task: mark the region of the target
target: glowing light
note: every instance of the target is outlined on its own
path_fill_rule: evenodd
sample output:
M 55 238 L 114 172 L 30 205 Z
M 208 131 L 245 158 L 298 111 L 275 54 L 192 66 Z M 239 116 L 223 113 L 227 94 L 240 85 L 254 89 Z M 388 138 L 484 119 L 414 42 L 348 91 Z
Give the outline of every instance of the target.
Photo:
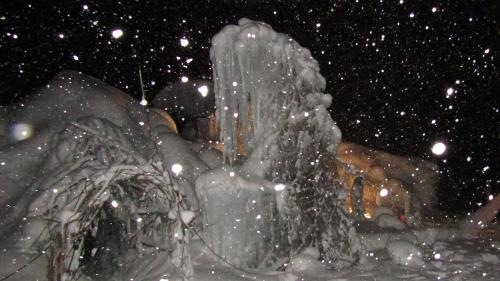
M 183 169 L 182 165 L 175 163 L 177 164 L 173 164 L 171 167 L 172 172 L 177 176 L 181 173 Z
M 371 214 L 367 213 L 365 213 L 364 216 L 365 218 L 370 219 L 371 219 Z
M 275 191 L 281 191 L 285 189 L 285 185 L 283 184 L 278 184 L 274 186 Z
M 441 155 L 446 151 L 446 147 L 444 143 L 440 142 L 436 142 L 432 147 L 432 153 L 436 155 Z
M 78 59 L 80 58 L 76 55 L 73 55 L 72 58 L 76 61 L 80 60 Z
M 484 51 L 485 54 L 489 54 L 490 50 L 489 48 Z
M 414 16 L 416 15 L 412 12 L 413 13 L 410 13 L 409 17 L 412 18 L 416 17 Z
M 229 172 L 230 177 L 234 177 L 235 175 L 235 173 L 231 171 L 230 174 Z
M 140 223 L 144 220 L 140 217 L 139 217 L 135 220 L 139 223 Z
M 198 87 L 198 91 L 201 95 L 203 97 L 207 97 L 208 93 L 208 87 L 205 85 Z
M 64 34 L 60 33 L 62 34 L 58 34 L 58 36 L 61 40 L 62 39 L 65 37 Z
M 182 76 L 181 78 L 181 82 L 185 83 L 189 81 L 189 78 L 185 76 Z
M 32 127 L 28 124 L 22 123 L 18 123 L 12 127 L 12 131 L 11 133 L 13 138 L 19 141 L 25 140 L 31 137 L 33 133 L 33 131 Z
M 235 87 L 239 84 L 235 81 L 231 83 L 233 84 L 232 85 Z
M 488 201 L 489 199 L 490 201 L 494 199 L 494 196 L 493 195 L 489 195 L 488 197 Z
M 182 47 L 186 47 L 190 44 L 189 43 L 188 39 L 184 38 L 181 38 L 180 40 L 180 44 Z
M 438 253 L 437 252 L 434 256 L 434 259 L 439 260 L 441 257 L 442 256 Z
M 141 99 L 140 103 L 142 106 L 147 106 L 148 104 L 147 100 L 144 98 L 142 98 L 142 101 Z
M 451 94 L 452 96 L 455 90 L 454 89 L 450 87 L 451 88 L 448 88 L 446 92 L 446 96 L 447 98 L 451 96 Z
M 123 34 L 123 30 L 119 29 L 114 29 L 111 34 L 112 34 L 112 37 L 116 39 L 117 39 L 123 36 L 124 32 Z
M 384 189 L 381 189 L 379 194 L 380 194 L 381 197 L 386 197 L 389 193 L 389 192 L 386 188 L 382 188 Z
M 117 201 L 116 200 L 112 200 L 111 205 L 113 208 L 117 208 L 119 205 Z
M 437 10 L 437 8 L 435 7 L 434 8 L 433 6 L 432 11 L 434 14 Z

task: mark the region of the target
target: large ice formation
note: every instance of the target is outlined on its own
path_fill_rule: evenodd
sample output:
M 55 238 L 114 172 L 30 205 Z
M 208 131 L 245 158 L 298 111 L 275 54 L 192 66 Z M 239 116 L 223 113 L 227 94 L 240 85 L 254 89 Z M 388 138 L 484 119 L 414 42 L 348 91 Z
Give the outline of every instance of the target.
M 341 133 L 327 110 L 332 101 L 331 96 L 323 93 L 326 81 L 319 72 L 319 65 L 308 50 L 287 35 L 275 32 L 269 25 L 243 18 L 238 25 L 228 25 L 213 38 L 210 53 L 213 66 L 214 86 L 216 98 L 216 117 L 220 130 L 220 138 L 224 145 L 225 156 L 232 162 L 238 157 L 237 141 L 240 130 L 249 155 L 239 171 L 241 175 L 263 177 L 277 184 L 286 184 L 284 205 L 286 226 L 280 234 L 288 240 L 288 246 L 292 252 L 311 244 L 319 245 L 323 261 L 335 267 L 351 265 L 360 259 L 361 248 L 353 226 L 344 209 L 342 188 L 335 178 L 334 174 L 336 146 L 340 143 Z
M 297 101 L 298 95 L 307 96 L 308 109 L 318 111 L 322 110 L 330 105 L 332 96 L 321 94 L 325 87 L 325 79 L 320 75 L 318 62 L 311 56 L 310 50 L 301 46 L 289 36 L 276 32 L 267 24 L 242 18 L 238 26 L 228 25 L 219 33 L 213 37 L 210 55 L 213 65 L 214 87 L 216 98 L 216 118 L 221 129 L 221 139 L 225 145 L 225 152 L 230 158 L 234 158 L 237 135 L 237 122 L 241 122 L 243 137 L 248 148 L 252 150 L 261 143 L 264 138 L 282 129 L 291 109 Z M 324 130 L 333 132 L 332 139 L 333 143 L 338 143 L 340 139 L 340 132 L 334 124 L 321 124 L 331 127 Z M 307 116 L 308 112 L 304 110 L 302 114 Z M 296 116 L 299 120 L 303 116 Z M 320 105 L 324 107 L 315 108 Z

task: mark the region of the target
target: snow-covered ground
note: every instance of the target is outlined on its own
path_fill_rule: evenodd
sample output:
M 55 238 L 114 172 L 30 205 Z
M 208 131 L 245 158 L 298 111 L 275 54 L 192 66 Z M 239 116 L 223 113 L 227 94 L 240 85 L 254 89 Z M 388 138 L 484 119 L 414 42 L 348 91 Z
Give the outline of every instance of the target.
M 309 248 L 294 258 L 287 267 L 286 272 L 268 272 L 262 271 L 248 272 L 240 271 L 222 263 L 212 256 L 209 251 L 203 248 L 201 241 L 193 241 L 193 260 L 195 272 L 194 280 L 205 281 L 213 280 L 224 281 L 263 280 L 270 281 L 274 280 L 279 281 L 308 280 L 312 281 L 355 280 L 497 280 L 500 273 L 500 241 L 489 239 L 473 239 L 465 240 L 456 237 L 454 232 L 447 228 L 426 228 L 419 230 L 395 231 L 388 229 L 371 231 L 362 235 L 367 248 L 366 260 L 360 265 L 340 271 L 329 270 L 317 260 L 315 249 Z M 47 254 L 43 254 L 31 264 L 30 262 L 39 254 L 33 253 L 20 253 L 8 246 L 4 245 L 0 248 L 0 278 L 5 278 L 9 272 L 14 272 L 23 265 L 29 263 L 24 269 L 7 279 L 12 281 L 33 280 L 46 280 Z M 163 277 L 158 276 L 147 279 L 141 279 L 140 274 L 133 280 L 170 281 L 179 279 L 167 274 Z M 132 265 L 124 265 L 125 269 Z M 421 242 L 424 238 L 428 242 Z M 162 259 L 160 254 L 157 259 Z M 419 253 L 415 253 L 416 248 Z

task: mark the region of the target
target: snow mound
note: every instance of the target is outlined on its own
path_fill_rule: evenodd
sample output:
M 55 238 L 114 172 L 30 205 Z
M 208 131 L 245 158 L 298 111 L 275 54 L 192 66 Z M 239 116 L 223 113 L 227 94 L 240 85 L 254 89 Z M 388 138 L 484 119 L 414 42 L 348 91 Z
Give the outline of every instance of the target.
M 494 264 L 496 264 L 494 265 L 500 264 L 500 258 L 496 255 L 488 253 L 482 253 L 481 256 L 481 260 L 487 263 Z
M 377 207 L 374 212 L 374 216 L 373 214 L 374 219 L 377 219 L 380 215 L 387 214 L 385 215 L 395 216 L 394 212 L 390 209 L 385 207 Z
M 284 273 L 286 274 L 282 274 L 278 276 L 278 281 L 295 281 L 299 280 L 299 277 L 291 273 Z
M 391 258 L 394 263 L 406 266 L 413 267 L 420 267 L 425 264 L 422 258 L 422 250 L 418 247 L 407 241 L 392 241 L 387 245 L 387 250 Z
M 403 230 L 406 229 L 406 225 L 402 222 L 393 216 L 386 214 L 382 214 L 377 217 L 376 221 L 378 226 L 382 228 L 390 228 L 399 230 Z
M 320 256 L 319 249 L 311 247 L 307 247 L 299 254 L 291 258 L 288 267 L 286 268 L 286 272 L 292 272 L 301 275 L 305 274 L 306 275 L 313 276 L 319 272 L 325 271 L 325 267 L 319 260 Z

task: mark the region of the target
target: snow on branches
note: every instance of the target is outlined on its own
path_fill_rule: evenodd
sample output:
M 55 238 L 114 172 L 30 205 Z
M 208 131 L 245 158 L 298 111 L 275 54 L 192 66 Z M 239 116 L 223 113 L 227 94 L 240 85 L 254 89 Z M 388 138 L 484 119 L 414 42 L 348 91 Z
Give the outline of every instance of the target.
M 182 188 L 173 182 L 168 171 L 164 169 L 162 164 L 147 160 L 137 153 L 119 127 L 104 119 L 94 118 L 84 118 L 70 124 L 65 130 L 54 136 L 52 152 L 45 164 L 50 172 L 37 183 L 39 189 L 45 192 L 31 204 L 32 219 L 40 219 L 45 222 L 45 230 L 36 243 L 46 243 L 47 237 L 53 244 L 50 251 L 49 270 L 50 280 L 57 281 L 69 280 L 83 273 L 89 275 L 97 273 L 110 277 L 115 273 L 122 253 L 132 249 L 142 252 L 148 248 L 159 249 L 168 253 L 171 259 L 165 262 L 165 269 L 170 265 L 179 268 L 187 280 L 193 276 L 189 252 L 189 230 L 187 218 L 194 215 L 187 207 Z M 27 232 L 36 233 L 41 230 L 28 228 Z M 108 254 L 104 248 L 111 249 Z

